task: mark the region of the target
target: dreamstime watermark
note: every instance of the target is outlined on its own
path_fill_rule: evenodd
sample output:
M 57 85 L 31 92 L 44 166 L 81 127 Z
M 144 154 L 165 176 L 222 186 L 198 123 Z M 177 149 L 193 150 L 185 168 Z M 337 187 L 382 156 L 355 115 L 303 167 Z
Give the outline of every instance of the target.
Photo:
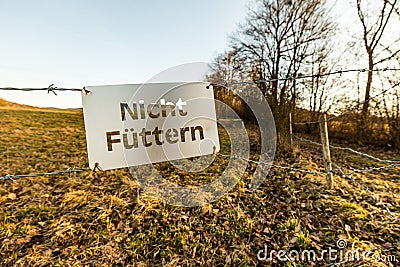
M 347 241 L 340 239 L 336 242 L 336 248 L 329 247 L 328 249 L 324 249 L 320 251 L 312 250 L 302 250 L 304 251 L 292 250 L 288 251 L 283 249 L 277 250 L 269 250 L 267 245 L 257 253 L 257 259 L 260 261 L 273 261 L 277 260 L 283 262 L 327 262 L 332 264 L 332 266 L 337 266 L 349 262 L 363 261 L 372 262 L 380 262 L 387 263 L 392 262 L 397 262 L 397 256 L 392 254 L 386 255 L 378 252 L 378 250 L 370 250 L 364 251 L 360 248 L 352 249 L 347 249 Z

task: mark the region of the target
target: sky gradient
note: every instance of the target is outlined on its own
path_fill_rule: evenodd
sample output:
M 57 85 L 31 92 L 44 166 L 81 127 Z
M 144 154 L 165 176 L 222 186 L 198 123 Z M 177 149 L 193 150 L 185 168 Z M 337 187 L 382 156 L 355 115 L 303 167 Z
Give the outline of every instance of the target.
M 1 0 L 0 7 L 2 19 L 0 48 L 2 52 L 0 58 L 0 87 L 46 87 L 53 83 L 59 87 L 81 88 L 86 85 L 137 83 L 144 82 L 164 69 L 183 63 L 210 60 L 226 48 L 229 34 L 237 28 L 237 23 L 243 21 L 246 15 L 249 0 L 187 1 L 169 0 L 129 1 L 125 0 L 113 1 L 79 1 L 75 0 L 63 1 L 40 0 L 36 1 L 21 1 Z M 0 91 L 0 97 L 10 101 L 37 106 L 65 107 L 81 107 L 80 93 L 75 92 L 60 93 L 56 96 L 42 92 L 10 92 Z
M 213 0 L 195 1 L 173 0 L 166 1 L 158 0 L 120 0 L 116 1 L 96 0 L 64 0 L 0 0 L 0 13 L 2 18 L 0 50 L 0 87 L 46 87 L 53 83 L 56 87 L 71 88 L 81 88 L 88 85 L 96 85 L 142 83 L 166 69 L 180 64 L 192 62 L 208 62 L 228 47 L 229 36 L 237 29 L 238 23 L 244 22 L 248 11 L 248 7 L 254 0 Z M 347 55 L 343 54 L 346 45 L 361 28 L 353 0 L 328 0 L 328 7 L 332 9 L 332 16 L 340 24 L 334 52 L 346 59 Z M 13 102 L 44 107 L 72 108 L 81 107 L 81 97 L 79 92 L 59 92 L 57 96 L 43 92 L 0 91 L 0 97 Z M 349 57 L 345 62 L 347 68 L 366 66 L 366 60 L 355 60 Z M 392 27 L 388 27 L 389 35 Z

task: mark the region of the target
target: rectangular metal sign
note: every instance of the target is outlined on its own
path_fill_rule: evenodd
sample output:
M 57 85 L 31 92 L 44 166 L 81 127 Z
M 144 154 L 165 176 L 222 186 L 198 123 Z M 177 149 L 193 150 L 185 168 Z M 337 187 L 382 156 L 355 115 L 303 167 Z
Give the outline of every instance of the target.
M 82 93 L 82 98 L 89 163 L 90 168 L 97 166 L 105 170 L 180 159 L 210 154 L 220 149 L 214 100 L 213 87 L 209 83 L 199 82 L 192 83 L 157 83 L 125 85 L 95 86 L 87 86 L 86 88 L 90 93 Z

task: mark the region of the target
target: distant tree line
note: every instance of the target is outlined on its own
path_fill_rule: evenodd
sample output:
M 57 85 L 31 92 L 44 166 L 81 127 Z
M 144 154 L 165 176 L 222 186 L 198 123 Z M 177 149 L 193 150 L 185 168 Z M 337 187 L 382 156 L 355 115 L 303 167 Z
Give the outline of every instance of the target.
M 317 120 L 319 115 L 327 112 L 332 115 L 351 109 L 355 111 L 345 119 L 352 118 L 351 133 L 343 132 L 347 137 L 368 142 L 375 130 L 380 139 L 387 140 L 395 145 L 400 145 L 400 97 L 399 86 L 395 86 L 399 81 L 399 72 L 384 72 L 378 77 L 370 71 L 358 75 L 356 79 L 344 79 L 339 76 L 319 76 L 356 61 L 360 62 L 359 66 L 369 70 L 376 68 L 395 67 L 400 66 L 400 35 L 392 35 L 393 24 L 400 28 L 400 9 L 398 0 L 351 0 L 358 23 L 357 30 L 353 32 L 353 38 L 345 51 L 337 51 L 336 46 L 339 29 L 337 21 L 333 17 L 326 1 L 322 0 L 294 1 L 266 0 L 257 0 L 249 9 L 246 19 L 231 36 L 229 45 L 225 51 L 217 56 L 211 64 L 212 72 L 207 79 L 216 84 L 233 83 L 237 81 L 250 80 L 260 89 L 267 100 L 274 114 L 278 135 L 278 147 L 284 148 L 288 142 L 289 112 L 295 120 Z M 237 98 L 233 92 L 220 88 L 215 97 L 235 108 L 242 117 L 250 121 L 254 119 L 250 111 L 241 100 Z M 297 129 L 311 132 L 315 130 L 311 125 Z M 290 78 L 312 74 L 314 78 L 296 79 Z M 335 124 L 336 135 L 341 135 L 341 127 Z M 377 100 L 371 96 L 386 90 Z M 234 90 L 246 90 L 246 85 L 239 85 Z M 381 125 L 377 129 L 376 118 L 382 121 Z M 273 80 L 270 82 L 257 82 L 261 80 Z M 391 90 L 386 89 L 393 85 Z

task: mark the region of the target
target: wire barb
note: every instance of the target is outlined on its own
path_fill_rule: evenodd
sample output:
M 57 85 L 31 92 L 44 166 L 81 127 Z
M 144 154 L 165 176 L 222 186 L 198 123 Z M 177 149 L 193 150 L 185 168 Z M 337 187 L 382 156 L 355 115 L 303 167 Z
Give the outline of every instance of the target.
M 100 169 L 100 164 L 97 162 L 96 162 L 93 169 L 93 173 L 97 173 L 97 171 L 102 171 L 101 167 Z
M 51 93 L 49 92 L 55 93 L 53 94 L 57 96 L 57 92 L 56 94 L 55 89 L 57 89 L 57 87 L 54 87 L 54 84 L 51 84 L 48 88 L 47 93 Z
M 92 92 L 91 91 L 86 89 L 86 87 L 83 87 L 82 91 L 87 95 L 90 95 Z

